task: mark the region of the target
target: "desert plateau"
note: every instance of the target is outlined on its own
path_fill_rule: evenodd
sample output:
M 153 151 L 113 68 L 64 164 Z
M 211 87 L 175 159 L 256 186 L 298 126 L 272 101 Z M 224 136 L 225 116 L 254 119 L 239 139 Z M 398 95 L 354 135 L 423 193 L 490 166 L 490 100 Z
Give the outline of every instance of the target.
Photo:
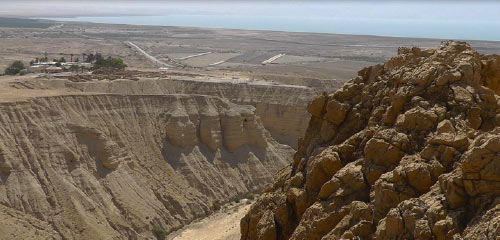
M 431 239 L 439 240 L 500 239 L 500 41 L 442 39 L 189 27 L 114 24 L 5 17 L 0 15 L 0 74 L 0 111 L 0 239 L 150 239 L 165 240 L 324 240 L 344 239 L 373 240 Z

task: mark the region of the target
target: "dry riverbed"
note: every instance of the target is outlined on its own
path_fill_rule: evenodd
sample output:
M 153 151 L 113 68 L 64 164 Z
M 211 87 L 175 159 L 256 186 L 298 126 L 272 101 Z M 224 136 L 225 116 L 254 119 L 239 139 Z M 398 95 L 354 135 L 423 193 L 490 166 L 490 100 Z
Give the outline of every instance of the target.
M 251 206 L 251 202 L 243 198 L 239 203 L 235 204 L 235 203 L 226 205 L 218 212 L 206 218 L 197 221 L 167 236 L 168 240 L 240 240 L 240 221 L 244 216 Z

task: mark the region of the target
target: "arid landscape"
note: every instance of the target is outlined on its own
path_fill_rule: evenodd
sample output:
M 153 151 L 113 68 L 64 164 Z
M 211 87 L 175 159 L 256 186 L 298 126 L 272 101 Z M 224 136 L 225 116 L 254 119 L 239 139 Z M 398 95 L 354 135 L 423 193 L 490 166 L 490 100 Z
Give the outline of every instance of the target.
M 124 60 L 127 68 L 82 69 L 38 72 L 34 70 L 0 77 L 0 239 L 222 239 L 226 240 L 341 239 L 497 239 L 500 234 L 500 118 L 500 43 L 492 41 L 446 41 L 431 39 L 219 29 L 122 25 L 0 18 L 0 72 L 4 72 L 13 61 L 19 60 L 27 64 L 41 58 L 82 62 L 92 53 Z

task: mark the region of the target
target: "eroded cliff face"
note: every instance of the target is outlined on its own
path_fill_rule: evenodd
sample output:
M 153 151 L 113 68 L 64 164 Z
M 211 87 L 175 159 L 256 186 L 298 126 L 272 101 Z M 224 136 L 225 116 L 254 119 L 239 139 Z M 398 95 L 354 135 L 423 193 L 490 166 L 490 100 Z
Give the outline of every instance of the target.
M 270 181 L 277 170 L 288 164 L 293 149 L 277 143 L 263 127 L 252 106 L 238 106 L 220 98 L 196 95 L 128 96 L 103 94 L 47 97 L 35 98 L 22 102 L 0 103 L 0 210 L 2 238 L 23 239 L 51 238 L 58 239 L 143 239 L 152 237 L 151 228 L 157 224 L 168 232 L 178 228 L 197 218 L 211 213 L 216 206 L 236 196 L 260 189 Z
M 481 56 L 465 43 L 444 42 L 439 48 L 426 50 L 401 48 L 398 55 L 382 65 L 378 65 L 361 70 L 358 77 L 350 81 L 334 94 L 318 96 L 309 103 L 308 110 L 312 115 L 306 134 L 301 140 L 292 165 L 281 173 L 241 221 L 242 239 L 480 239 L 497 239 L 500 234 L 500 91 L 500 56 Z
M 59 80 L 36 80 L 32 82 L 34 88 L 65 88 L 76 89 L 83 92 L 127 94 L 131 95 L 138 94 L 197 94 L 214 96 L 226 99 L 234 103 L 242 105 L 251 105 L 255 107 L 257 116 L 259 116 L 264 126 L 278 142 L 291 146 L 296 149 L 298 140 L 305 132 L 310 115 L 306 110 L 307 104 L 315 94 L 316 90 L 306 87 L 294 86 L 286 85 L 256 84 L 249 82 L 248 84 L 203 80 L 175 79 L 143 79 L 135 81 L 129 80 L 74 82 Z

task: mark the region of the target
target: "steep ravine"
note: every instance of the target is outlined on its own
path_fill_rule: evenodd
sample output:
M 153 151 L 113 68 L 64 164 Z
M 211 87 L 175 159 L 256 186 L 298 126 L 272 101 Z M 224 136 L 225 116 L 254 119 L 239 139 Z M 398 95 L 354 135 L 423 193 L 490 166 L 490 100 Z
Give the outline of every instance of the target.
M 152 237 L 151 227 L 158 224 L 168 232 L 176 229 L 196 218 L 210 214 L 217 205 L 239 195 L 258 190 L 270 182 L 275 172 L 287 164 L 293 151 L 290 147 L 277 143 L 263 127 L 252 106 L 238 106 L 220 98 L 196 95 L 139 95 L 129 96 L 104 94 L 45 97 L 34 98 L 21 102 L 0 103 L 0 218 L 2 223 L 0 234 L 8 238 L 19 239 L 41 238 L 88 239 L 142 239 Z

